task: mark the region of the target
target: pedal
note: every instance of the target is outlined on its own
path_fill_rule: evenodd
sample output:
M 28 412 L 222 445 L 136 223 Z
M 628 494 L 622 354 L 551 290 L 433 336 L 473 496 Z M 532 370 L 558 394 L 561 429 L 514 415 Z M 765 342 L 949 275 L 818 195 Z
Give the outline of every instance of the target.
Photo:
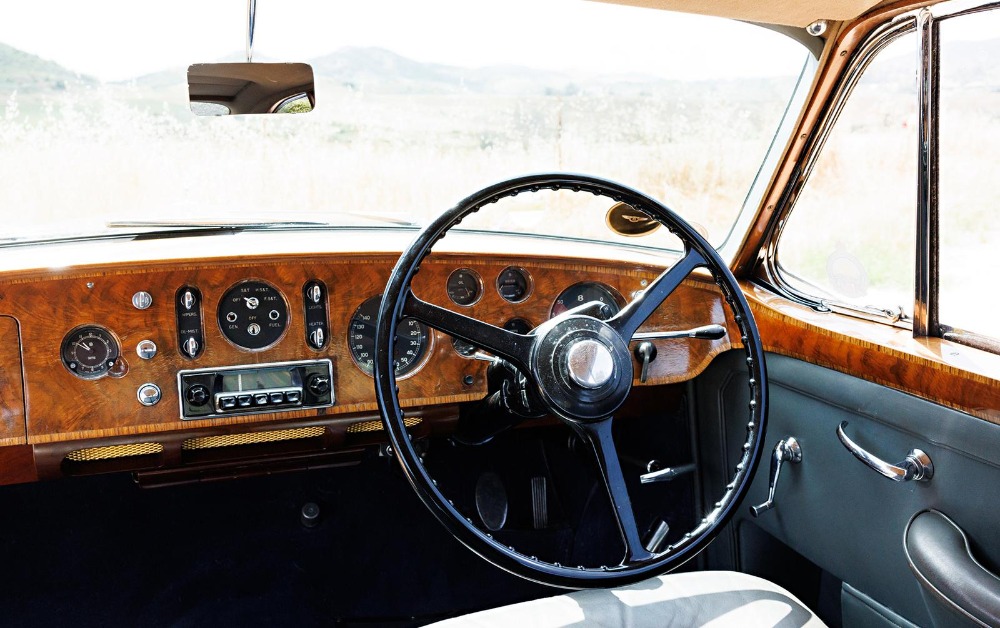
M 503 528 L 507 520 L 508 514 L 508 498 L 502 480 L 496 473 L 486 472 L 479 477 L 475 490 L 475 501 L 478 514 L 485 527 L 489 530 L 495 532 Z
M 547 479 L 543 476 L 538 476 L 531 479 L 533 525 L 534 529 L 539 530 L 547 528 L 549 519 L 548 512 L 547 487 Z

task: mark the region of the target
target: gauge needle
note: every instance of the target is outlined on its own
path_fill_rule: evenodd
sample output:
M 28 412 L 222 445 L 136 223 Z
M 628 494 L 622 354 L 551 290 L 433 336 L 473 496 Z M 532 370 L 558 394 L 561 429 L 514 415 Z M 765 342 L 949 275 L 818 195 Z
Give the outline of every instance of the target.
M 86 351 L 90 351 L 90 349 L 86 344 L 81 341 L 77 341 L 79 342 L 75 343 L 76 345 Z

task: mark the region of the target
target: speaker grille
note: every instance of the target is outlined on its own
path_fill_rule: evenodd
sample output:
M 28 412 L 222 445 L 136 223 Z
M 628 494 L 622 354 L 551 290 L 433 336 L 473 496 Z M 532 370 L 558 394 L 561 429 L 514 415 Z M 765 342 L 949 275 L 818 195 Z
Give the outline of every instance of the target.
M 346 431 L 348 433 L 369 433 L 383 430 L 383 426 L 382 421 L 372 420 L 351 424 Z M 404 425 L 407 427 L 413 427 L 422 423 L 422 418 L 411 417 L 409 418 L 404 418 Z
M 223 435 L 219 436 L 199 437 L 184 440 L 182 444 L 182 450 L 197 450 L 276 442 L 313 438 L 321 436 L 325 433 L 325 427 L 321 426 L 299 428 Z
M 149 442 L 88 448 L 72 451 L 66 455 L 66 459 L 75 462 L 85 462 L 157 454 L 163 452 L 163 446 L 158 443 Z

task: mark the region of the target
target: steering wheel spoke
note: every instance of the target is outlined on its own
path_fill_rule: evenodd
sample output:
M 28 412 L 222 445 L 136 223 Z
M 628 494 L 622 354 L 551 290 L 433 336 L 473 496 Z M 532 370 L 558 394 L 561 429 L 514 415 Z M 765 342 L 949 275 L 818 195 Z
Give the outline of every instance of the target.
M 679 261 L 661 274 L 644 290 L 642 294 L 627 305 L 614 317 L 608 322 L 621 336 L 626 342 L 630 341 L 638 329 L 649 317 L 663 301 L 667 299 L 682 282 L 695 268 L 708 265 L 706 259 L 697 251 L 689 249 Z
M 576 430 L 588 441 L 594 451 L 603 481 L 613 508 L 620 535 L 626 547 L 626 555 L 623 564 L 629 564 L 644 561 L 654 556 L 643 545 L 639 533 L 622 469 L 612 435 L 612 425 L 613 421 L 610 417 L 604 420 L 592 423 L 583 423 L 575 425 Z
M 432 304 L 420 299 L 408 291 L 403 308 L 403 314 L 422 322 L 431 327 L 472 344 L 512 363 L 524 374 L 530 374 L 529 359 L 533 339 L 529 336 L 518 334 Z

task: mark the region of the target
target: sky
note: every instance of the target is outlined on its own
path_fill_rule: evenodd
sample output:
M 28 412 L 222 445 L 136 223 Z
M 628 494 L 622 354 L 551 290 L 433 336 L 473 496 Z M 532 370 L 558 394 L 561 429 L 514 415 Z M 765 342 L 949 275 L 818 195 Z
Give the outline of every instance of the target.
M 732 21 L 576 0 L 502 0 L 489 3 L 468 0 L 257 0 L 254 55 L 268 60 L 303 61 L 349 46 L 379 46 L 420 61 L 475 67 L 504 63 L 550 69 L 643 74 L 682 79 L 796 74 L 805 54 L 797 43 L 775 33 Z M 32 0 L 3 6 L 0 22 L 0 42 L 57 62 L 72 70 L 107 81 L 127 79 L 160 70 L 213 61 L 245 48 L 247 0 L 173 0 L 164 3 L 129 0 Z

